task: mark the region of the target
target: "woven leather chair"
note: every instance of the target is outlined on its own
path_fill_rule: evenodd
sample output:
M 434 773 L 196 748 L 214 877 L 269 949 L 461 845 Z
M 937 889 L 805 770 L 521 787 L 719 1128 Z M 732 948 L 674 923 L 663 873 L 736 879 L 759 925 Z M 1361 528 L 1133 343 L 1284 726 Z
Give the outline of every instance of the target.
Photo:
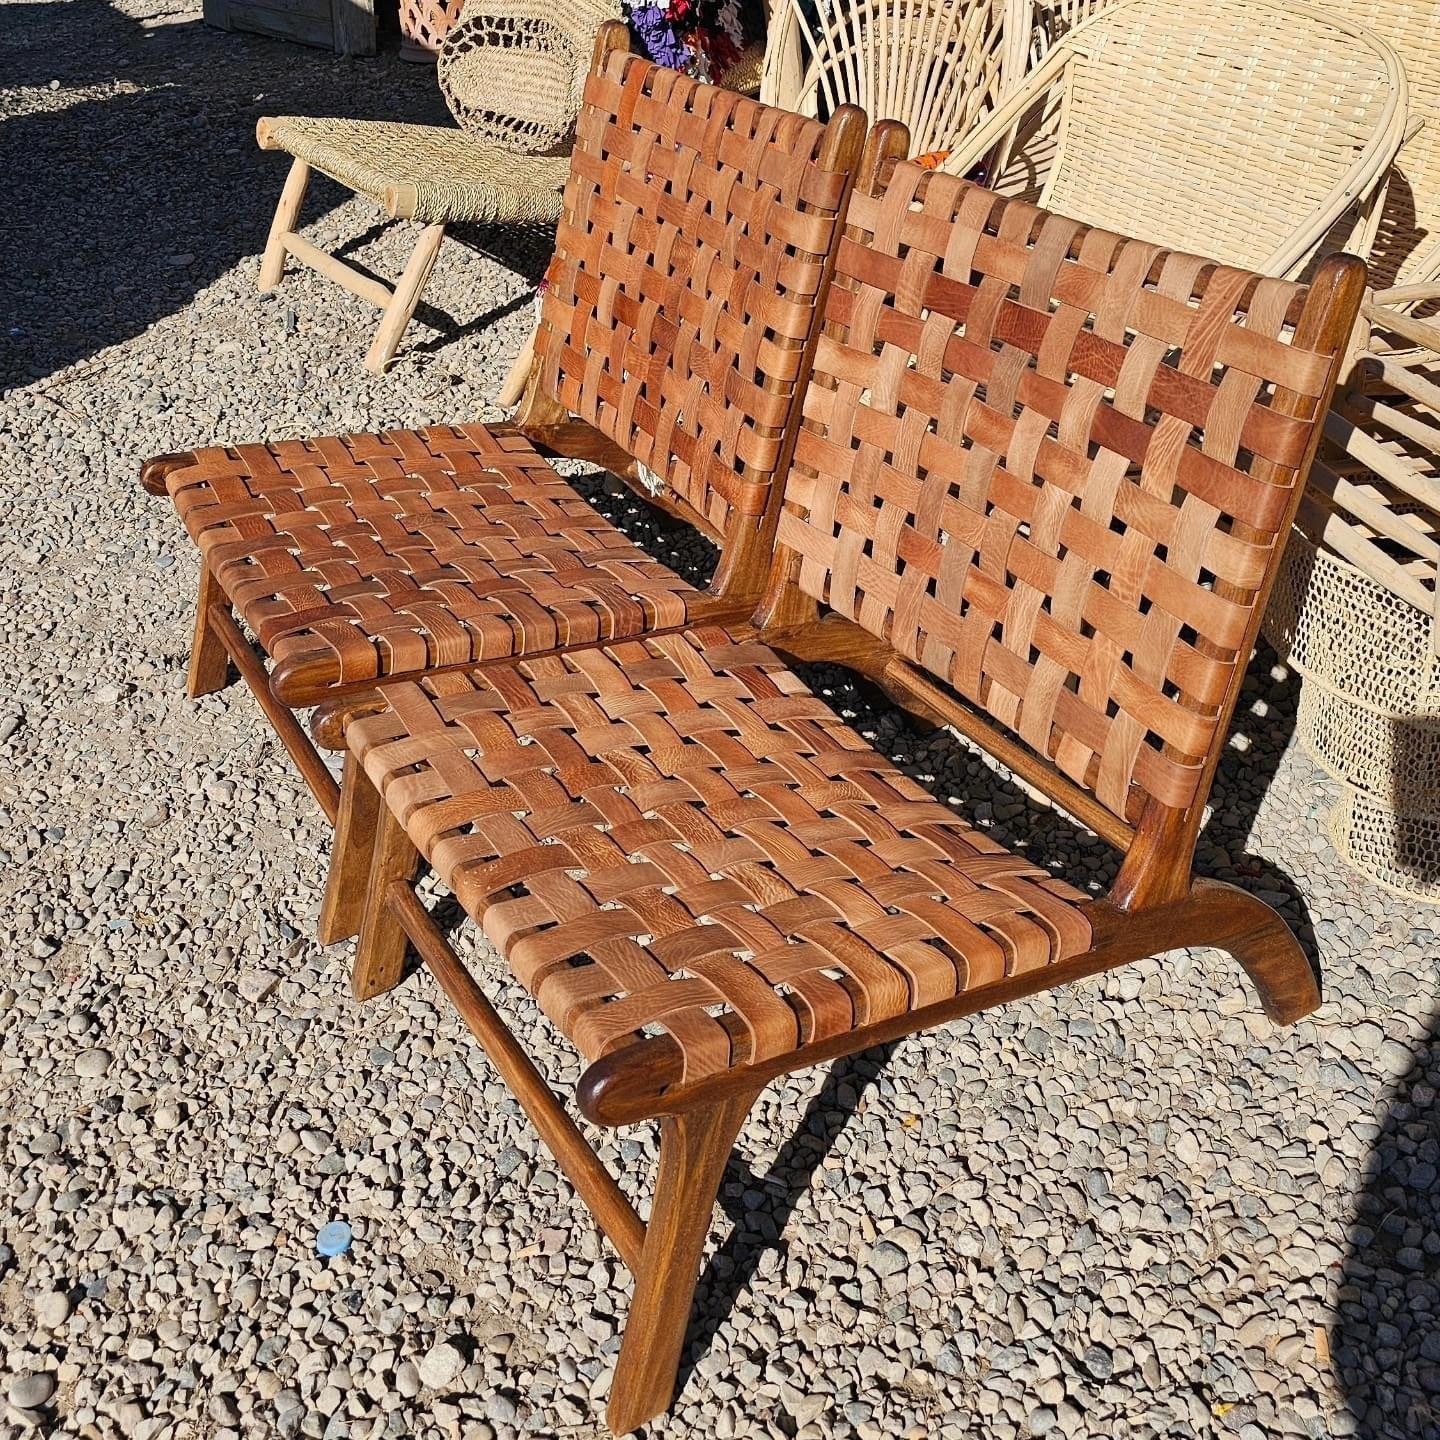
M 337 840 L 330 890 L 349 887 L 367 855 L 370 878 L 353 984 L 365 999 L 397 983 L 408 938 L 465 1017 L 637 1278 L 607 1415 L 614 1431 L 630 1431 L 668 1404 L 714 1198 L 733 1140 L 759 1092 L 773 1077 L 1176 946 L 1219 945 L 1238 956 L 1276 1021 L 1293 1021 L 1319 1003 L 1315 976 L 1281 918 L 1253 895 L 1191 876 L 1196 837 L 1259 621 L 1365 284 L 1358 260 L 1327 260 L 1309 288 L 1116 237 L 906 162 L 872 196 L 866 169 L 853 199 L 784 501 L 770 590 L 752 625 L 703 627 L 383 687 L 384 708 L 348 724 L 347 788 L 359 795 Z M 848 662 L 933 719 L 952 722 L 1125 854 L 1110 896 L 1096 900 L 997 844 L 874 752 L 788 669 L 780 654 Z M 589 1065 L 577 1085 L 580 1110 L 600 1126 L 660 1119 L 660 1166 L 648 1225 L 636 1214 L 415 896 L 411 879 L 422 856 Z M 903 127 L 879 126 L 883 147 L 904 153 Z
M 620 14 L 619 0 L 470 0 L 458 23 L 444 36 L 438 63 L 438 81 L 459 127 L 306 116 L 261 117 L 256 128 L 260 148 L 284 151 L 295 157 L 272 224 L 258 277 L 261 292 L 273 290 L 281 282 L 287 255 L 309 265 L 384 312 L 365 360 L 366 369 L 383 374 L 411 320 L 450 224 L 553 224 L 558 219 L 568 166 L 567 152 L 586 67 L 599 26 Z M 392 288 L 302 237 L 296 226 L 313 169 L 377 202 L 390 219 L 417 220 L 424 224 L 404 273 Z
M 336 784 L 292 710 L 327 702 L 330 721 L 384 677 L 590 643 L 706 619 L 739 620 L 751 611 L 765 584 L 777 511 L 773 478 L 788 459 L 842 212 L 864 137 L 864 116 L 849 106 L 824 126 L 657 67 L 628 53 L 625 25 L 610 21 L 597 37 L 595 67 L 587 82 L 531 380 L 519 425 L 468 425 L 205 449 L 151 460 L 141 474 L 147 490 L 170 495 L 203 559 L 189 688 L 193 697 L 221 688 L 233 659 L 332 821 L 339 805 Z M 554 453 L 595 460 L 720 544 L 719 567 L 708 590 L 695 590 L 591 508 L 543 458 Z
M 1119 0 L 1066 32 L 996 111 L 954 148 L 942 167 L 961 176 L 990 157 L 1001 189 L 1034 194 L 1037 202 L 1090 223 L 1122 228 L 1144 216 L 1144 234 L 1162 244 L 1197 249 L 1266 274 L 1299 274 L 1346 214 L 1356 215 L 1350 243 L 1365 250 L 1378 222 L 1378 200 L 1391 161 L 1403 138 L 1406 114 L 1405 74 L 1391 47 L 1365 26 L 1281 0 L 1207 0 L 1203 5 L 1177 6 L 1170 0 Z

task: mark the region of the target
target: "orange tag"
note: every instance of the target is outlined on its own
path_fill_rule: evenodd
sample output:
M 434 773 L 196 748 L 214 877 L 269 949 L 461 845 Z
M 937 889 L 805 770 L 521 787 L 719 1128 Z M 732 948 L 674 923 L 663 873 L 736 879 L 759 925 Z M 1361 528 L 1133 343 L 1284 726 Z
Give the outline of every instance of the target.
M 947 150 L 936 150 L 914 158 L 914 163 L 926 170 L 935 170 L 948 158 L 951 152 Z

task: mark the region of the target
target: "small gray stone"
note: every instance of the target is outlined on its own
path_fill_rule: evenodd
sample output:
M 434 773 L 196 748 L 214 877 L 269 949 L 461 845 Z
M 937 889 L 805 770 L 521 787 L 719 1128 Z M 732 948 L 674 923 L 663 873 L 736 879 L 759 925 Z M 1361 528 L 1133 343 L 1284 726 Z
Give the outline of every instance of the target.
M 274 972 L 267 970 L 254 970 L 242 975 L 237 985 L 237 989 L 242 998 L 252 1004 L 258 1003 L 268 996 L 280 982 L 281 977 Z
M 102 1048 L 93 1048 L 81 1052 L 76 1058 L 74 1065 L 75 1072 L 78 1077 L 86 1079 L 97 1079 L 103 1077 L 113 1063 L 113 1058 L 109 1051 Z
M 427 1352 L 418 1365 L 418 1375 L 424 1385 L 434 1389 L 446 1387 L 465 1369 L 466 1357 L 453 1341 L 442 1341 Z
M 52 1331 L 59 1328 L 68 1318 L 71 1312 L 71 1305 L 68 1297 L 65 1293 L 56 1291 L 43 1295 L 36 1300 L 34 1308 L 37 1323 L 42 1330 Z
M 514 1400 L 503 1392 L 497 1391 L 491 1395 L 486 1407 L 486 1414 L 489 1419 L 502 1424 L 514 1421 L 518 1412 Z
M 12 1380 L 7 1393 L 8 1402 L 19 1409 L 34 1410 L 44 1406 L 53 1396 L 55 1389 L 55 1380 L 53 1375 L 43 1372 L 20 1375 Z

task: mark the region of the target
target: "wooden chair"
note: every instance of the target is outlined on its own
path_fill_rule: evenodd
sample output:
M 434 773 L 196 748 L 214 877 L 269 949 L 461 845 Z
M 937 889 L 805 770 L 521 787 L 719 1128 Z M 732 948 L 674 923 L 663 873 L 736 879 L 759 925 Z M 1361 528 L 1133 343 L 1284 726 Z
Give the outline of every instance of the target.
M 152 493 L 169 493 L 203 559 L 189 689 L 193 697 L 221 688 L 232 659 L 332 821 L 340 804 L 336 783 L 292 710 L 330 702 L 320 718 L 334 724 L 382 678 L 573 646 L 706 619 L 743 620 L 764 588 L 778 510 L 774 477 L 788 462 L 842 212 L 863 141 L 864 116 L 848 106 L 825 125 L 698 83 L 629 54 L 623 23 L 602 27 L 582 109 L 529 389 L 517 425 L 471 425 L 211 448 L 149 461 L 141 480 Z M 692 523 L 722 547 L 710 588 L 697 591 L 594 511 L 546 462 L 551 453 L 591 459 L 629 480 L 641 495 Z
M 259 273 L 259 289 L 266 293 L 280 285 L 287 256 L 308 265 L 383 311 L 381 323 L 364 361 L 368 371 L 383 374 L 410 322 L 436 260 L 448 226 L 455 224 L 553 224 L 558 219 L 568 166 L 566 151 L 595 34 L 600 25 L 620 14 L 618 0 L 470 0 L 460 20 L 444 37 L 437 66 L 441 88 L 459 127 L 306 116 L 261 117 L 256 128 L 260 148 L 282 150 L 295 157 L 272 224 Z M 299 214 L 314 169 L 376 202 L 390 219 L 421 221 L 423 228 L 400 280 L 392 287 L 305 239 L 298 231 Z
M 1319 1003 L 1315 976 L 1282 920 L 1256 897 L 1191 874 L 1196 837 L 1256 631 L 1365 283 L 1360 261 L 1327 259 L 1308 288 L 1124 239 L 903 162 L 883 186 L 862 166 L 786 489 L 770 586 L 751 626 L 707 626 L 384 686 L 384 708 L 347 726 L 348 823 L 338 832 L 326 908 L 361 928 L 353 987 L 366 1000 L 398 983 L 407 939 L 460 1010 L 637 1279 L 607 1413 L 614 1431 L 629 1432 L 669 1404 L 713 1201 L 733 1140 L 761 1089 L 776 1076 L 1177 946 L 1221 946 L 1238 957 L 1276 1021 L 1294 1021 Z M 787 668 L 780 654 L 851 664 L 933 720 L 950 722 L 1124 853 L 1109 897 L 1090 898 L 987 837 L 872 750 Z M 589 1064 L 577 1085 L 580 1110 L 600 1126 L 660 1120 L 660 1165 L 648 1225 L 643 1223 L 417 899 L 411 881 L 423 857 Z M 904 127 L 880 125 L 870 155 L 904 153 Z M 370 866 L 363 916 L 352 900 L 360 855 Z
M 1139 228 L 1159 244 L 1196 249 L 1265 274 L 1298 274 L 1332 235 L 1338 221 L 1352 213 L 1351 240 L 1366 250 L 1379 220 L 1378 197 L 1405 130 L 1406 87 L 1403 69 L 1391 48 L 1374 32 L 1327 9 L 1324 14 L 1281 0 L 1209 0 L 1198 6 L 1177 6 L 1169 0 L 1118 0 L 1066 32 L 997 110 L 954 148 L 942 167 L 960 176 L 992 157 L 1000 188 L 1033 194 L 1040 204 L 1096 225 Z

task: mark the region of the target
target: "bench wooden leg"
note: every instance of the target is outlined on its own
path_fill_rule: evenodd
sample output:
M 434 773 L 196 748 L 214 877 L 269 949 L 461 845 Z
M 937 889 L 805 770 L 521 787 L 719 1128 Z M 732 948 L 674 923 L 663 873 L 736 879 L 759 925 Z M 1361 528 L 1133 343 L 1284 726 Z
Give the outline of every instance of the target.
M 414 879 L 420 857 L 402 825 L 387 807 L 377 803 L 380 823 L 375 828 L 368 877 L 365 887 L 365 906 L 352 976 L 352 991 L 358 1000 L 367 1001 L 394 988 L 401 980 L 408 935 L 390 903 L 392 887 L 406 888 Z
M 627 1434 L 669 1407 L 699 1275 L 700 1260 L 721 1179 L 737 1134 L 760 1091 L 750 1089 L 709 1106 L 662 1118 L 658 1177 L 635 1290 L 607 1410 L 607 1423 L 616 1434 Z
M 325 895 L 318 927 L 319 944 L 327 946 L 359 934 L 364 920 L 367 887 L 379 819 L 379 794 L 353 753 L 346 752 L 338 818 L 333 842 Z
M 386 308 L 379 328 L 365 360 L 365 368 L 376 374 L 383 374 L 395 351 L 401 338 L 411 319 L 421 294 L 435 263 L 446 228 L 443 223 L 429 224 L 422 231 L 413 252 Z
M 534 360 L 537 329 L 532 327 L 495 399 L 495 404 L 502 408 L 509 409 L 518 403 L 527 383 Z
M 289 172 L 273 219 L 259 272 L 258 289 L 263 293 L 275 289 L 283 277 L 286 254 L 286 237 L 294 231 L 308 187 L 311 173 L 310 166 L 302 160 L 296 158 Z
M 209 569 L 208 565 L 202 560 L 193 642 L 187 678 L 187 694 L 193 699 L 221 690 L 227 685 L 229 664 L 226 646 L 211 623 L 212 611 L 218 608 L 228 611 L 229 601 L 222 588 Z

